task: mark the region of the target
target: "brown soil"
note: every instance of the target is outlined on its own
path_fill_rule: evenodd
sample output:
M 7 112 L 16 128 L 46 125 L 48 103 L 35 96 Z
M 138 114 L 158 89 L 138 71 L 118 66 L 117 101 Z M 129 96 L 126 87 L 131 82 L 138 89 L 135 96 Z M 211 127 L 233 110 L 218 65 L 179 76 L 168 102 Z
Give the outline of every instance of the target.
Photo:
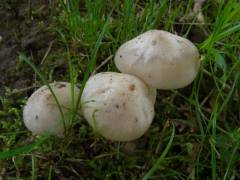
M 44 0 L 30 0 L 32 1 L 24 0 L 20 1 L 12 0 L 3 0 L 0 4 L 0 36 L 3 38 L 0 42 L 0 96 L 3 95 L 4 90 L 4 86 L 12 88 L 23 88 L 29 86 L 34 78 L 34 74 L 31 68 L 21 68 L 18 56 L 20 52 L 22 52 L 31 57 L 34 63 L 39 63 L 44 56 L 50 43 L 53 39 L 53 35 L 51 35 L 47 29 L 49 26 L 49 18 L 51 14 L 51 8 L 53 5 L 48 3 L 52 1 Z

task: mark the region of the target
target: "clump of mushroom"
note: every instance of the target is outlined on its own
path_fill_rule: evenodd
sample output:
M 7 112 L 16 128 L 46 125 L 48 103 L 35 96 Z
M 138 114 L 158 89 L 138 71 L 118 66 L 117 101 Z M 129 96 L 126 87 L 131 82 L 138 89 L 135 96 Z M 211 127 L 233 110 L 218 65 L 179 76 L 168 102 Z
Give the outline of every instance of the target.
M 143 135 L 149 127 L 153 119 L 154 115 L 154 104 L 156 96 L 156 90 L 150 88 L 142 81 L 136 77 L 131 75 L 112 72 L 106 72 L 102 73 L 99 73 L 91 77 L 87 82 L 83 91 L 81 99 L 83 115 L 91 126 L 99 133 L 106 138 L 111 140 L 120 141 L 128 141 L 136 139 Z
M 115 63 L 117 67 L 121 72 L 137 76 L 143 80 L 149 85 L 158 89 L 176 89 L 184 87 L 191 83 L 195 78 L 199 68 L 200 62 L 199 53 L 196 47 L 189 40 L 162 30 L 151 30 L 146 32 L 123 44 L 118 50 L 115 57 Z
M 122 45 L 117 52 L 114 61 L 119 70 L 124 73 L 108 72 L 99 73 L 89 78 L 85 86 L 81 97 L 82 111 L 85 118 L 92 127 L 105 138 L 116 141 L 129 141 L 134 140 L 142 136 L 149 128 L 154 117 L 154 106 L 156 98 L 156 89 L 176 89 L 184 87 L 191 83 L 196 76 L 200 65 L 199 53 L 196 47 L 189 40 L 167 32 L 159 30 L 151 30 L 140 35 Z M 77 96 L 72 97 L 70 84 L 65 82 L 57 82 L 50 85 L 60 104 L 63 113 L 61 113 L 51 92 L 47 86 L 40 87 L 28 100 L 23 112 L 25 126 L 35 134 L 43 134 L 47 133 L 62 136 L 64 131 L 64 119 L 66 126 L 68 123 L 67 116 L 71 109 L 72 105 L 77 101 Z M 74 86 L 74 95 L 79 94 L 79 89 Z
M 70 83 L 64 82 L 55 82 L 50 84 L 49 84 L 51 88 L 56 96 L 61 107 L 62 112 L 64 117 L 62 115 L 53 95 L 47 86 L 45 85 L 35 91 L 28 99 L 23 111 L 23 117 L 25 126 L 34 134 L 40 135 L 45 134 L 51 134 L 59 136 L 63 136 L 64 132 L 64 121 L 66 126 L 69 124 L 68 120 L 68 116 L 72 109 L 72 97 L 74 97 L 73 102 L 76 103 L 79 90 L 75 85 L 74 90 L 74 96 L 71 93 L 71 87 Z

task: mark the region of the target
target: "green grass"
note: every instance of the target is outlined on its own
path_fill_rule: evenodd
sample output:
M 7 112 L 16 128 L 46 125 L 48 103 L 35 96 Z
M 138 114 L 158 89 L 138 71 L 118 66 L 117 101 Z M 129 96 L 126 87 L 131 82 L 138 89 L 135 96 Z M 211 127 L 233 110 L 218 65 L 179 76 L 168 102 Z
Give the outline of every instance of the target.
M 21 67 L 27 68 L 31 66 L 32 72 L 37 74 L 37 84 L 46 84 L 54 80 L 70 81 L 72 86 L 76 83 L 80 85 L 80 94 L 73 94 L 74 91 L 72 87 L 72 97 L 78 96 L 78 103 L 71 106 L 76 110 L 70 114 L 71 127 L 67 132 L 64 139 L 59 139 L 51 136 L 35 137 L 24 127 L 22 117 L 22 109 L 26 101 L 27 95 L 26 91 L 16 91 L 7 88 L 6 95 L 0 98 L 0 173 L 16 179 L 36 179 L 40 178 L 57 179 L 61 178 L 88 179 L 201 179 L 240 179 L 240 173 L 240 43 L 240 3 L 236 0 L 223 1 L 212 0 L 205 3 L 202 10 L 207 24 L 198 24 L 195 17 L 186 17 L 191 13 L 194 2 L 193 0 L 184 1 L 124 0 L 126 1 L 114 0 L 110 1 L 104 0 L 91 1 L 87 0 L 66 1 L 61 0 L 52 10 L 50 19 L 51 25 L 49 30 L 55 34 L 57 47 L 62 51 L 51 51 L 45 59 L 45 63 L 41 67 L 32 63 L 33 59 L 22 54 L 19 56 Z M 156 114 L 154 121 L 147 133 L 139 139 L 133 142 L 136 146 L 132 151 L 127 148 L 128 143 L 111 142 L 97 135 L 88 125 L 83 117 L 77 115 L 77 110 L 80 106 L 80 96 L 86 82 L 93 71 L 117 71 L 113 61 L 113 56 L 120 45 L 126 41 L 143 32 L 154 28 L 163 29 L 175 33 L 190 39 L 201 38 L 195 44 L 199 48 L 202 58 L 201 66 L 198 76 L 192 84 L 183 89 L 171 91 L 158 91 L 157 102 L 155 106 Z M 57 67 L 49 67 L 49 62 L 59 62 L 59 57 L 63 57 L 68 67 L 65 73 L 61 76 L 57 74 Z M 107 58 L 109 62 L 98 68 Z

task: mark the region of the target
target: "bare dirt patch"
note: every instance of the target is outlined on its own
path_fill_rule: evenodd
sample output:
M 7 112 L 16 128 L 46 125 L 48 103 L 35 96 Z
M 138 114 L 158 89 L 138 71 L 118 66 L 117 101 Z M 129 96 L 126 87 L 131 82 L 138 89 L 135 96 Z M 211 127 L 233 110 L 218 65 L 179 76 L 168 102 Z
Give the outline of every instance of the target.
M 38 63 L 43 57 L 50 43 L 54 38 L 52 34 L 48 31 L 49 23 L 49 18 L 51 14 L 51 8 L 53 5 L 47 0 L 34 0 L 30 1 L 26 0 L 21 1 L 11 0 L 3 0 L 0 4 L 0 35 L 2 40 L 0 42 L 0 95 L 2 95 L 4 91 L 4 86 L 12 88 L 23 88 L 31 84 L 33 77 L 34 79 L 33 73 L 30 68 L 20 68 L 19 62 L 18 53 L 23 52 L 32 57 L 34 63 Z

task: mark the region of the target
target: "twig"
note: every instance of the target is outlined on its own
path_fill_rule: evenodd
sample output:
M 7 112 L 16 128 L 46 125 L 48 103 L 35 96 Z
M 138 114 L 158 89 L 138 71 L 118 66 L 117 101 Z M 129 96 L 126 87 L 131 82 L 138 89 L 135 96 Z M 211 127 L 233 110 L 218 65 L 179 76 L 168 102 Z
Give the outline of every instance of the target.
M 40 86 L 34 85 L 33 86 L 27 87 L 20 89 L 14 89 L 11 93 L 11 94 L 15 94 L 24 92 L 38 87 Z
M 195 0 L 195 5 L 194 3 L 193 11 L 196 15 L 197 17 L 197 21 L 202 24 L 203 23 L 205 23 L 204 16 L 202 12 L 202 7 L 205 1 L 206 0 Z
M 96 74 L 97 71 L 109 61 L 112 59 L 113 55 L 110 55 L 108 58 L 101 62 L 101 64 L 97 67 L 95 69 L 92 73 L 91 75 Z
M 45 54 L 44 55 L 44 56 L 41 61 L 40 65 L 42 65 L 44 62 L 46 58 L 51 50 L 53 43 L 53 41 L 51 41 L 49 46 Z

